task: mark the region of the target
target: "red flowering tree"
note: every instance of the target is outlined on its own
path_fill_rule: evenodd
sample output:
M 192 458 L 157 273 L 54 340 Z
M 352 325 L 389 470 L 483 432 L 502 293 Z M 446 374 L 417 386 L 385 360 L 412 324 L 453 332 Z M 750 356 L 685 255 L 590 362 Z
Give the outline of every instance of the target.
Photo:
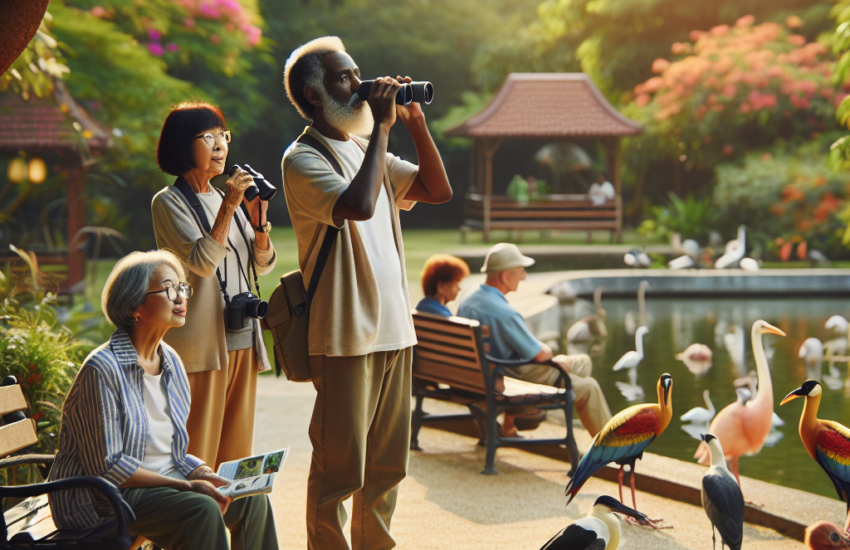
M 784 25 L 772 22 L 755 25 L 752 15 L 738 20 L 734 26 L 722 25 L 706 31 L 692 31 L 689 42 L 674 43 L 672 47 L 674 60 L 656 59 L 652 68 L 657 75 L 636 87 L 629 114 L 643 120 L 649 134 L 660 140 L 660 149 L 684 161 L 688 159 L 698 166 L 712 166 L 746 151 L 770 147 L 780 140 L 791 143 L 817 138 L 821 133 L 838 130 L 834 116 L 835 108 L 847 94 L 848 86 L 835 87 L 831 82 L 834 61 L 827 47 L 819 42 L 810 42 L 793 31 L 803 23 L 798 18 L 790 16 Z

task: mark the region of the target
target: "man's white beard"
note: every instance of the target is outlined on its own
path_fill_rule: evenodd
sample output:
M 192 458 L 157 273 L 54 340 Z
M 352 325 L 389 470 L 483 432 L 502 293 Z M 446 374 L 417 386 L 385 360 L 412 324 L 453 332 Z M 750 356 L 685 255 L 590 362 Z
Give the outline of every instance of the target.
M 329 124 L 341 132 L 365 137 L 371 134 L 374 125 L 374 121 L 371 110 L 367 103 L 361 100 L 357 94 L 353 94 L 350 100 L 346 103 L 339 102 L 328 93 L 323 85 L 318 91 L 321 98 L 324 117 Z

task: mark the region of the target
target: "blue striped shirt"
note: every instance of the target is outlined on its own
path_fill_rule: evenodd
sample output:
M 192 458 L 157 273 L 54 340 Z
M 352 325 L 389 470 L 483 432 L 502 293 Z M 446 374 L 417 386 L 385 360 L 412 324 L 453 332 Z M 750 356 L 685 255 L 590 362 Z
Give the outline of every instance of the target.
M 64 403 L 58 451 L 50 476 L 50 481 L 83 475 L 100 476 L 119 487 L 141 466 L 144 459 L 148 434 L 148 417 L 143 398 L 144 371 L 139 364 L 136 351 L 126 331 L 116 330 L 108 342 L 94 350 L 85 360 L 71 387 Z M 161 342 L 162 368 L 174 430 L 172 454 L 177 470 L 185 476 L 204 463 L 187 452 L 189 438 L 186 427 L 190 404 L 190 390 L 183 363 L 173 348 Z M 97 526 L 109 519 L 111 507 L 98 492 L 86 488 L 50 493 L 49 499 L 54 521 L 59 529 L 85 529 Z

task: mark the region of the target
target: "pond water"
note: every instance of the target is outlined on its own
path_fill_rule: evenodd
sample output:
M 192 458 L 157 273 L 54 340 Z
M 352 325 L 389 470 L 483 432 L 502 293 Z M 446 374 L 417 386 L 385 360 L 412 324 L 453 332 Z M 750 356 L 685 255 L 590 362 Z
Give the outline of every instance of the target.
M 769 436 L 768 443 L 756 456 L 740 458 L 739 470 L 742 475 L 835 498 L 835 490 L 827 476 L 807 453 L 797 431 L 804 400 L 797 400 L 779 408 L 782 398 L 815 374 L 807 371 L 804 360 L 798 357 L 799 346 L 807 337 L 816 337 L 826 342 L 841 336 L 824 329 L 824 323 L 832 315 L 847 315 L 849 309 L 842 299 L 812 298 L 729 298 L 707 299 L 662 298 L 647 294 L 644 314 L 640 313 L 637 299 L 603 298 L 602 304 L 607 313 L 608 336 L 603 343 L 590 350 L 594 365 L 594 376 L 600 383 L 613 413 L 639 402 L 656 402 L 656 383 L 661 374 L 668 371 L 674 379 L 673 395 L 674 417 L 669 427 L 650 447 L 650 452 L 692 462 L 698 443 L 685 429 L 679 417 L 693 407 L 705 407 L 703 392 L 707 388 L 717 412 L 737 399 L 733 381 L 756 369 L 749 332 L 755 320 L 763 319 L 784 331 L 788 337 L 763 335 L 774 388 L 774 410 L 785 423 Z M 850 380 L 846 363 L 835 363 L 832 369 L 825 361 L 820 381 L 825 388 L 818 417 L 850 425 Z M 636 370 L 635 385 L 644 389 L 644 397 L 632 384 L 628 370 L 613 372 L 612 367 L 623 354 L 635 348 L 635 331 L 642 317 L 649 329 L 644 339 L 644 359 Z M 573 321 L 594 311 L 591 302 L 579 300 L 574 304 L 562 305 L 560 311 L 560 348 L 565 349 L 564 333 Z M 712 366 L 687 365 L 673 357 L 692 343 L 707 344 L 713 352 Z M 569 346 L 570 353 L 585 352 L 581 347 Z M 698 433 L 708 429 L 695 427 L 688 430 Z

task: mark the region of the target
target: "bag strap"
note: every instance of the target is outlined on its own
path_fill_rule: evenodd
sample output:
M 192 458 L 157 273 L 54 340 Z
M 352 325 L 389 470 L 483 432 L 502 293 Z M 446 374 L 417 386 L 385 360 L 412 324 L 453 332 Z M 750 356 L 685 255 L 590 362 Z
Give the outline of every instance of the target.
M 305 304 L 296 308 L 295 314 L 298 318 L 303 314 L 316 292 L 320 278 L 328 259 L 333 244 L 340 230 L 340 229 L 329 225 L 320 248 L 314 269 L 307 291 L 307 300 Z M 307 133 L 303 133 L 296 141 L 301 144 L 311 147 L 324 157 L 338 175 L 344 177 L 341 166 L 333 154 L 317 138 Z

